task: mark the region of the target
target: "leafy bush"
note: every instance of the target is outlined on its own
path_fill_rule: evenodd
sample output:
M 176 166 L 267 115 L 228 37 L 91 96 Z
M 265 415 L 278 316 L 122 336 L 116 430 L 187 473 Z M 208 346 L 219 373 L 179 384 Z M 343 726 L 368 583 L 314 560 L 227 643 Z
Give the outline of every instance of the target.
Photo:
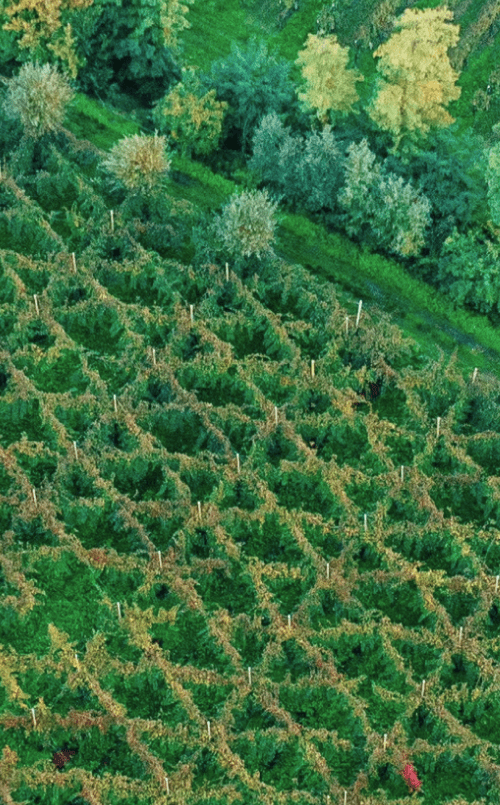
M 165 152 L 165 136 L 158 137 L 156 131 L 154 137 L 137 135 L 123 138 L 116 144 L 101 165 L 101 169 L 113 175 L 117 179 L 116 186 L 122 185 L 131 190 L 149 190 L 158 184 L 161 179 L 170 168 L 171 162 Z
M 178 83 L 162 100 L 157 103 L 153 112 L 153 121 L 160 131 L 169 131 L 173 139 L 178 142 L 184 155 L 189 155 L 192 151 L 196 154 L 208 154 L 216 148 L 221 134 L 224 113 L 228 106 L 227 102 L 219 102 L 215 100 L 215 89 L 204 94 L 193 70 L 188 70 L 185 74 L 182 82 Z
M 236 258 L 256 255 L 259 259 L 266 254 L 272 254 L 272 248 L 271 244 L 274 238 L 274 229 L 276 225 L 274 214 L 278 205 L 277 201 L 271 202 L 268 197 L 268 191 L 246 191 L 240 194 L 233 194 L 228 204 L 223 208 L 222 215 L 217 217 L 214 223 L 216 233 L 222 241 L 224 247 Z
M 53 67 L 47 64 L 43 66 L 29 62 L 22 66 L 17 76 L 7 79 L 0 79 L 9 87 L 3 105 L 4 110 L 7 117 L 20 119 L 26 135 L 35 139 L 45 134 L 59 129 L 65 116 L 65 107 L 73 96 L 73 92 L 66 78 Z

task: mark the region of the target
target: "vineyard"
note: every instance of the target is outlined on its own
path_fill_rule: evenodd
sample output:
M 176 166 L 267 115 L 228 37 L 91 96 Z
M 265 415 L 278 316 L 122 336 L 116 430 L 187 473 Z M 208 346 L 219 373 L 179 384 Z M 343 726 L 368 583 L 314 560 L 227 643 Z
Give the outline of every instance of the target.
M 500 542 L 499 537 L 500 385 L 493 373 L 462 373 L 455 355 L 433 360 L 376 305 L 343 306 L 332 283 L 278 257 L 235 266 L 226 262 L 194 260 L 190 234 L 198 219 L 194 205 L 165 193 L 157 219 L 146 200 L 108 187 L 98 176 L 99 151 L 64 130 L 17 166 L 18 180 L 4 165 L 0 186 L 0 520 L 3 534 L 0 561 L 0 796 L 4 802 L 55 805 L 164 805 L 168 803 L 366 805 L 407 802 L 411 792 L 431 804 L 500 803 Z

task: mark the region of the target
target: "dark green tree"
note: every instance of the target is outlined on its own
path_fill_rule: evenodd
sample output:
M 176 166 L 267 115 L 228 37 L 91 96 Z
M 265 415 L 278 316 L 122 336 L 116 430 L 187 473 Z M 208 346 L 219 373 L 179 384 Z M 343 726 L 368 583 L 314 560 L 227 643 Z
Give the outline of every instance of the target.
M 278 59 L 268 53 L 267 47 L 264 42 L 258 42 L 254 36 L 243 49 L 233 42 L 231 52 L 228 56 L 215 62 L 208 73 L 199 76 L 206 90 L 215 89 L 219 100 L 228 102 L 229 106 L 224 123 L 223 140 L 235 139 L 242 151 L 248 153 L 249 145 L 253 133 L 263 116 L 274 110 L 278 113 L 297 110 L 294 87 L 289 75 L 292 64 L 285 59 Z

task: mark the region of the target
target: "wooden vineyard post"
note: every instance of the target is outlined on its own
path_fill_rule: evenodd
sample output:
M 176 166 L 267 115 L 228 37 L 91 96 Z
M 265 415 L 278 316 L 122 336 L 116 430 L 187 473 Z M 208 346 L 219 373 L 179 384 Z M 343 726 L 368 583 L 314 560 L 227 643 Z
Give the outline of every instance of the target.
M 236 454 L 237 462 L 237 469 L 238 475 L 240 472 L 240 461 L 239 454 Z
M 347 801 L 347 792 L 348 791 L 344 790 L 344 805 L 346 805 Z
M 405 466 L 401 465 L 401 480 L 403 483 L 404 479 L 404 467 Z
M 40 313 L 37 296 L 36 294 L 33 294 L 35 303 L 36 312 L 39 317 Z
M 251 687 L 252 682 L 251 677 L 251 667 L 248 667 L 248 674 L 249 686 Z
M 327 565 L 327 579 L 331 578 L 330 577 L 330 562 L 328 562 Z
M 367 530 L 367 514 L 364 514 L 364 527 L 365 533 Z
M 35 729 L 36 727 L 36 722 L 35 709 L 33 708 L 31 708 L 32 717 L 34 725 Z
M 37 507 L 37 503 L 36 492 L 34 488 L 32 488 L 32 493 L 34 501 L 35 507 L 36 509 Z
M 155 348 L 152 349 L 153 361 L 153 365 L 157 366 L 156 365 L 156 352 Z
M 170 793 L 169 788 L 169 784 L 168 777 L 165 776 L 165 779 L 167 791 L 167 795 L 171 794 Z
M 73 251 L 72 256 L 73 270 L 75 274 L 77 270 L 76 263 L 76 256 L 74 252 Z
M 79 670 L 79 662 L 77 654 L 74 655 L 77 667 Z
M 495 593 L 497 593 L 498 589 L 499 582 L 500 576 L 498 575 L 497 574 L 496 579 Z
M 225 265 L 226 271 L 226 281 L 229 281 L 229 269 L 227 261 Z
M 387 741 L 387 734 L 384 734 L 384 750 L 386 749 Z
M 478 368 L 477 370 L 477 366 L 474 370 L 472 378 L 472 382 L 474 383 L 476 379 Z
M 115 412 L 116 414 L 117 412 L 117 402 L 116 395 L 113 395 L 114 408 Z
M 314 378 L 315 376 L 315 361 L 313 360 L 311 360 L 311 377 Z
M 194 307 L 191 303 L 190 308 L 190 320 L 192 324 L 194 322 L 194 318 L 193 313 Z
M 437 417 L 437 438 L 439 437 L 440 423 L 441 418 L 439 417 Z
M 422 689 L 421 694 L 422 698 L 424 697 L 425 685 L 425 680 L 423 680 L 422 685 Z
M 121 619 L 121 609 L 120 604 L 121 603 L 117 602 L 117 606 L 118 614 L 119 619 Z
M 201 522 L 202 517 L 201 512 L 201 503 L 202 502 L 198 501 L 198 514 L 200 522 Z
M 289 613 L 288 618 L 288 627 L 291 628 L 291 616 Z
M 211 738 L 211 732 L 210 725 L 210 721 L 207 721 L 207 725 L 209 741 Z
M 275 419 L 275 423 L 277 426 L 278 422 L 278 410 L 276 406 L 274 407 Z
M 361 312 L 362 304 L 362 300 L 359 301 L 357 316 L 356 321 L 356 329 L 358 328 Z
M 110 211 L 111 225 L 111 233 L 114 233 L 114 214 L 113 210 Z
M 73 445 L 75 454 L 75 459 L 78 460 L 78 456 L 77 447 L 76 441 L 73 441 Z
M 162 564 L 161 551 L 158 551 L 159 563 L 160 569 L 162 568 Z
M 463 627 L 460 627 L 459 634 L 459 648 L 461 645 L 462 639 Z
M 347 314 L 346 316 L 346 337 L 348 334 L 349 321 L 349 317 Z

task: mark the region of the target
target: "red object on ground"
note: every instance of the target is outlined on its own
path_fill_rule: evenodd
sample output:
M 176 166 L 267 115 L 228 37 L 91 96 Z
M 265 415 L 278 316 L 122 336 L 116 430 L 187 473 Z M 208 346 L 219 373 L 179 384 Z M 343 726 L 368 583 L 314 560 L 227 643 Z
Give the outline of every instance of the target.
M 418 790 L 422 784 L 422 783 L 418 778 L 415 770 L 412 764 L 406 764 L 404 771 L 400 772 L 411 789 Z

